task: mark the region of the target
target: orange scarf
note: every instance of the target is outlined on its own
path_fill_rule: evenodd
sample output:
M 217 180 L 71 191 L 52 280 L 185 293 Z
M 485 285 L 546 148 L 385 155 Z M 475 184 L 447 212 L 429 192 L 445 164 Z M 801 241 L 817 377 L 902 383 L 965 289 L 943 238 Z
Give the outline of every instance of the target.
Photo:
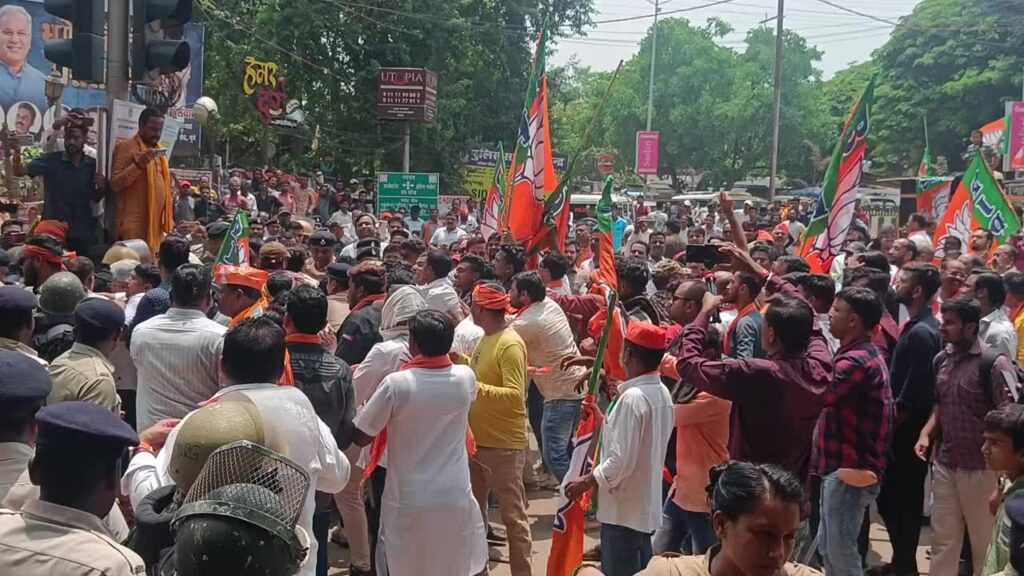
M 286 335 L 286 344 L 314 344 L 321 345 L 322 341 L 319 335 L 315 334 L 297 333 Z
M 725 356 L 729 356 L 732 349 L 732 341 L 736 326 L 741 319 L 750 314 L 758 310 L 755 303 L 749 304 L 740 311 L 737 316 L 730 324 L 723 342 L 723 351 Z
M 265 301 L 261 299 L 240 313 L 230 321 L 228 326 L 229 330 L 235 327 L 243 321 L 251 317 L 259 317 L 263 313 Z M 284 368 L 280 379 L 278 383 L 281 386 L 294 386 L 294 375 L 291 366 L 290 359 L 290 355 L 286 347 L 284 358 Z M 290 337 L 286 337 L 287 344 Z M 320 340 L 317 336 L 317 344 Z
M 1016 321 L 1021 315 L 1024 311 L 1024 303 L 1017 306 L 1011 313 L 1010 317 L 1011 321 Z
M 350 313 L 353 313 L 373 304 L 375 302 L 382 301 L 386 298 L 386 294 L 375 294 L 365 297 L 359 301 L 355 306 L 351 308 Z
M 234 317 L 229 323 L 228 329 L 232 329 L 246 319 L 258 317 L 262 315 L 264 302 L 262 299 L 257 301 Z
M 379 464 L 387 447 L 388 435 L 386 427 L 374 439 L 370 449 L 370 458 L 363 475 L 364 480 L 369 479 L 373 472 Z M 399 371 L 409 370 L 414 368 L 431 369 L 446 369 L 451 367 L 453 364 L 448 355 L 429 357 L 418 355 L 402 366 Z M 467 427 L 466 443 L 467 451 L 472 458 L 476 452 L 476 443 L 471 431 Z
M 146 241 L 153 253 L 157 252 L 164 236 L 172 231 L 174 227 L 172 190 L 168 156 L 156 157 L 145 168 L 147 183 L 148 205 L 150 216 L 148 224 Z M 154 205 L 156 198 L 155 190 L 158 180 L 162 182 L 165 193 L 164 197 L 163 218 L 158 218 L 153 215 L 159 213 Z M 136 157 L 149 149 L 137 134 L 133 139 L 135 146 L 134 156 Z

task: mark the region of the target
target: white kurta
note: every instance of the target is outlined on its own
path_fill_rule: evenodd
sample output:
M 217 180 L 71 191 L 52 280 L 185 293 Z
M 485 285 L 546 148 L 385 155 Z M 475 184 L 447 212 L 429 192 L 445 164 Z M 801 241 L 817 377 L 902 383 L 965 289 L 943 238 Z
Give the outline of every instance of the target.
M 379 544 L 377 550 L 378 573 L 393 576 L 471 576 L 483 571 L 488 558 L 483 520 L 471 490 L 466 443 L 469 407 L 476 396 L 476 377 L 469 367 L 456 365 L 448 369 L 413 369 L 400 371 L 388 376 L 355 419 L 356 426 L 364 433 L 375 436 L 388 428 L 388 472 L 382 502 Z M 390 557 L 386 550 L 396 551 Z

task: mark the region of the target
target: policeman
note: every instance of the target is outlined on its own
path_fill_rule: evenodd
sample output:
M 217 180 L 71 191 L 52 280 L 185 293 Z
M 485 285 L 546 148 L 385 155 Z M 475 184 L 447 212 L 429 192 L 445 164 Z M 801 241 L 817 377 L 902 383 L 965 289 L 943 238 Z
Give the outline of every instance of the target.
M 31 346 L 38 351 L 40 357 L 51 363 L 59 356 L 70 349 L 74 342 L 74 309 L 87 296 L 87 292 L 78 277 L 69 272 L 58 272 L 45 281 L 39 289 L 39 313 L 36 317 L 36 323 Z
M 336 262 L 327 266 L 326 273 L 327 279 L 326 292 L 328 296 L 328 324 L 333 332 L 336 333 L 347 316 L 349 312 L 348 296 L 347 295 L 349 284 L 348 272 L 351 267 L 349 263 Z
M 204 265 L 209 266 L 213 265 L 221 250 L 225 238 L 229 228 L 228 223 L 217 221 L 206 225 L 206 234 L 207 238 L 204 242 L 204 252 L 201 261 Z
M 141 575 L 145 570 L 142 560 L 132 551 L 118 544 L 100 519 L 110 511 L 115 500 L 119 483 L 121 455 L 125 447 L 137 445 L 139 440 L 135 432 L 109 410 L 88 402 L 66 402 L 41 409 L 36 416 L 37 437 L 35 457 L 29 465 L 30 480 L 40 488 L 40 499 L 27 501 L 20 511 L 0 510 L 0 574 Z
M 53 381 L 53 389 L 46 404 L 53 405 L 61 402 L 77 400 L 94 402 L 119 415 L 121 407 L 120 399 L 117 393 L 113 365 L 110 358 L 124 328 L 125 318 L 123 309 L 117 304 L 104 298 L 89 298 L 81 302 L 74 310 L 74 342 L 70 349 L 52 362 L 48 369 Z
M 37 306 L 36 297 L 30 292 L 22 288 L 14 286 L 0 286 L 0 350 L 11 350 L 19 352 L 31 357 L 41 364 L 46 365 L 46 361 L 40 358 L 35 350 L 28 345 L 31 341 L 35 323 L 34 313 Z
M 337 244 L 337 240 L 333 234 L 326 230 L 318 230 L 312 234 L 309 240 L 309 245 L 312 255 L 305 265 L 304 272 L 318 282 L 328 275 L 326 271 L 329 265 L 333 263 L 335 258 L 335 248 Z
M 0 350 L 0 419 L 4 424 L 0 429 L 0 507 L 18 509 L 27 500 L 38 496 L 38 491 L 30 482 L 27 472 L 29 462 L 34 454 L 35 432 L 34 422 L 36 413 L 42 408 L 51 389 L 51 381 L 45 367 L 34 358 L 16 351 Z

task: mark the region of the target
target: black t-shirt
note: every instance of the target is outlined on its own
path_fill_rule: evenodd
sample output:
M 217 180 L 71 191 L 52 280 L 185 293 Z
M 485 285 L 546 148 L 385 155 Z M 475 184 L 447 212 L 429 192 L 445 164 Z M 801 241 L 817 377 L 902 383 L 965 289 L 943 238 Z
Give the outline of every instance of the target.
M 83 154 L 80 165 L 76 167 L 66 152 L 52 152 L 38 157 L 30 162 L 25 168 L 30 177 L 42 176 L 45 188 L 42 218 L 62 221 L 68 224 L 68 245 L 95 243 L 96 219 L 92 213 L 91 202 L 94 190 L 94 176 L 97 170 L 96 160 Z

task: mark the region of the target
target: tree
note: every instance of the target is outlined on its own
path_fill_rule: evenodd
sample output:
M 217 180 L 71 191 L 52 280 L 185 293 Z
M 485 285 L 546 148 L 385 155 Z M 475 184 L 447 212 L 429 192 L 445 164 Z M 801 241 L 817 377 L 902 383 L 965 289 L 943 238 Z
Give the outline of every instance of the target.
M 197 0 L 199 19 L 207 24 L 206 67 L 207 91 L 221 103 L 223 139 L 230 142 L 235 157 L 248 164 L 256 164 L 263 130 L 251 105 L 242 98 L 239 88 L 243 60 L 247 55 L 278 62 L 289 79 L 289 90 L 302 100 L 309 125 L 318 128 L 318 153 L 311 152 L 311 137 L 272 135 L 280 150 L 278 161 L 299 168 L 311 169 L 321 157 L 331 153 L 341 173 L 369 174 L 379 169 L 397 169 L 401 163 L 402 126 L 376 120 L 377 72 L 383 66 L 427 67 L 439 75 L 437 124 L 412 126 L 411 169 L 441 173 L 444 190 L 455 190 L 463 156 L 474 146 L 487 145 L 515 134 L 536 33 L 546 17 L 552 29 L 571 34 L 590 22 L 591 0 L 532 0 L 508 2 L 481 0 L 296 0 Z

